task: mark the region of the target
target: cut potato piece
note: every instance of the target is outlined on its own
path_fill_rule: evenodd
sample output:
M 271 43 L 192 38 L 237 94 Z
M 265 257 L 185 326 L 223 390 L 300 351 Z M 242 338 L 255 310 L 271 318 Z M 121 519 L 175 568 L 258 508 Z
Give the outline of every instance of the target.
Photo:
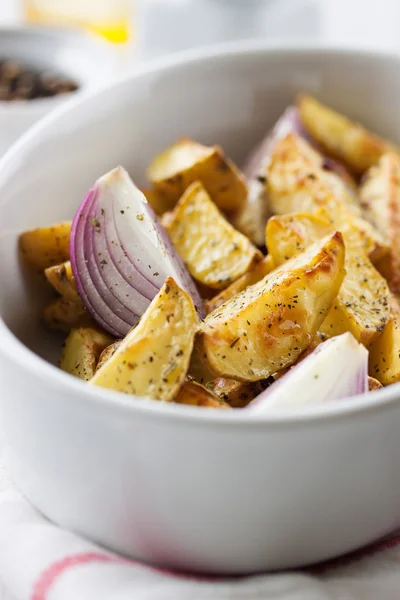
M 380 266 L 386 278 L 393 293 L 400 294 L 400 156 L 390 153 L 382 156 L 378 164 L 372 167 L 368 173 L 365 180 L 360 189 L 361 204 L 365 217 L 384 237 L 390 249 L 389 253 L 383 258 Z
M 249 382 L 242 382 L 230 379 L 220 377 L 215 380 L 213 390 L 214 394 L 215 394 L 233 408 L 242 408 L 246 406 L 269 385 L 265 381 Z
M 121 344 L 123 340 L 117 340 L 111 344 L 106 347 L 101 353 L 96 367 L 96 371 L 100 369 L 114 354 L 118 348 Z
M 198 182 L 194 182 L 186 191 L 176 206 L 169 220 L 165 225 L 168 233 L 176 249 L 186 264 L 190 273 L 196 281 L 215 289 L 222 289 L 251 268 L 254 263 L 261 260 L 262 254 L 252 245 L 250 241 L 231 226 L 221 214 L 210 198 L 203 186 Z
M 193 347 L 194 336 L 198 319 L 193 302 L 188 294 L 179 287 L 172 278 L 168 277 L 160 291 L 151 303 L 136 327 L 130 331 L 116 351 L 95 374 L 90 383 L 96 385 L 139 396 L 146 396 L 157 400 L 172 401 L 185 379 Z
M 246 180 L 237 168 L 224 154 L 221 148 L 217 146 L 210 147 L 204 146 L 190 139 L 181 139 L 169 147 L 161 154 L 155 157 L 147 171 L 148 179 L 153 185 L 156 192 L 165 204 L 167 210 L 171 210 L 189 185 L 196 181 L 200 181 L 218 207 L 222 210 L 229 212 L 234 212 L 242 208 L 246 201 L 247 193 Z
M 391 302 L 390 318 L 382 333 L 369 348 L 369 374 L 380 382 L 384 386 L 392 384 L 400 381 L 400 312 L 399 305 L 396 299 L 392 295 Z
M 310 345 L 338 292 L 344 277 L 344 244 L 341 234 L 337 232 L 311 246 L 305 251 L 273 271 L 262 280 L 239 294 L 208 315 L 199 328 L 199 342 L 204 356 L 213 371 L 220 376 L 246 381 L 259 381 L 294 363 L 300 354 Z
M 86 310 L 81 300 L 72 302 L 60 297 L 45 307 L 42 313 L 42 319 L 44 323 L 48 328 L 68 333 L 74 328 L 95 326 L 95 323 Z
M 34 268 L 41 271 L 51 266 L 67 261 L 69 258 L 69 241 L 71 226 L 71 221 L 56 224 L 52 226 L 40 228 L 22 233 L 19 238 L 19 243 L 22 254 L 27 263 Z
M 227 409 L 231 408 L 228 404 L 212 393 L 203 386 L 197 383 L 188 381 L 183 384 L 174 402 L 182 404 L 213 408 L 220 408 Z
M 248 286 L 253 285 L 262 279 L 273 270 L 274 264 L 271 255 L 268 255 L 262 260 L 254 265 L 252 268 L 222 291 L 216 296 L 205 302 L 205 309 L 208 314 L 220 306 L 225 302 L 240 292 L 246 289 Z
M 150 188 L 141 188 L 140 190 L 146 198 L 148 202 L 153 209 L 157 215 L 161 215 L 172 208 L 173 205 L 167 202 L 163 196 L 160 196 L 155 189 L 148 187 Z
M 374 391 L 382 388 L 383 387 L 381 383 L 376 379 L 372 377 L 369 376 L 368 379 L 368 383 L 369 391 Z
M 268 174 L 268 194 L 271 213 L 280 215 L 296 212 L 309 213 L 313 214 L 323 209 L 332 223 L 334 228 L 342 231 L 345 235 L 345 230 L 352 229 L 352 235 L 358 234 L 359 243 L 373 260 L 378 260 L 388 252 L 389 248 L 381 234 L 366 221 L 352 211 L 345 197 L 338 193 L 338 187 L 332 186 L 322 168 L 316 166 L 312 158 L 314 151 L 307 142 L 293 135 L 289 135 L 277 144 L 272 157 Z
M 338 295 L 325 320 L 320 327 L 320 332 L 331 337 L 342 334 L 347 331 L 351 332 L 358 341 L 368 345 L 381 333 L 389 318 L 389 291 L 386 280 L 379 274 L 363 251 L 357 243 L 357 236 L 348 230 L 343 232 L 346 248 L 346 255 L 345 262 L 346 274 Z M 267 228 L 267 243 L 275 264 L 280 265 L 306 248 L 317 239 L 327 235 L 332 227 L 326 219 L 319 218 L 315 215 L 299 214 L 293 214 L 270 218 Z
M 78 329 L 73 329 L 68 336 L 64 344 L 59 364 L 60 368 L 72 375 L 84 380 L 89 381 L 94 375 L 99 357 L 103 350 L 112 343 L 113 338 L 107 334 L 96 329 L 90 328 L 80 328 Z
M 76 286 L 75 279 L 73 275 L 70 261 L 67 261 L 61 264 L 49 267 L 45 270 L 45 275 L 47 279 L 57 292 L 67 300 L 72 301 L 78 301 L 79 297 Z
M 314 140 L 318 142 L 329 154 L 343 161 L 356 173 L 362 173 L 376 163 L 384 152 L 391 151 L 400 152 L 400 148 L 369 131 L 361 125 L 352 121 L 343 115 L 320 103 L 314 97 L 303 95 L 298 98 L 297 105 L 303 125 Z

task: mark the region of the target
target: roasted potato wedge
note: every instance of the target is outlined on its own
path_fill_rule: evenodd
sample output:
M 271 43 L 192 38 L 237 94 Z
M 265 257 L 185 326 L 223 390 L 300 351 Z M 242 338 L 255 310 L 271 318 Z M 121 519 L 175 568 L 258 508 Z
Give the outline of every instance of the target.
M 183 384 L 174 400 L 175 403 L 190 405 L 213 408 L 220 408 L 227 409 L 231 408 L 228 404 L 203 386 L 195 382 L 188 381 Z
M 172 401 L 185 380 L 193 347 L 194 336 L 197 324 L 197 314 L 190 296 L 184 291 L 180 289 L 173 279 L 169 277 L 142 317 L 137 326 L 129 332 L 115 352 L 95 374 L 89 383 L 96 385 L 139 396 L 146 396 L 157 400 Z
M 377 164 L 372 167 L 368 172 L 360 190 L 361 205 L 366 219 L 381 233 L 390 249 L 380 265 L 393 293 L 400 294 L 400 155 L 389 153 L 383 155 Z
M 20 249 L 24 258 L 29 265 L 39 271 L 42 271 L 47 268 L 69 260 L 69 241 L 71 226 L 71 221 L 56 224 L 52 226 L 40 228 L 22 233 L 19 238 L 19 243 Z
M 150 187 L 146 188 L 141 188 L 141 192 L 143 193 L 147 200 L 150 205 L 153 209 L 157 215 L 163 215 L 166 211 L 170 210 L 173 206 L 165 200 L 165 198 L 158 193 L 155 189 Z
M 219 377 L 214 381 L 213 392 L 215 394 L 233 408 L 242 408 L 246 406 L 267 387 L 267 383 L 264 381 L 250 382 L 242 382 L 230 379 Z
M 254 264 L 262 259 L 262 255 L 248 239 L 232 227 L 219 211 L 204 188 L 199 182 L 194 182 L 186 191 L 177 204 L 169 220 L 165 225 L 167 231 L 175 247 L 187 266 L 194 279 L 202 284 L 215 289 L 221 289 L 225 287 L 249 270 Z
M 68 333 L 74 328 L 85 327 L 95 327 L 95 323 L 86 310 L 81 300 L 72 302 L 60 297 L 53 301 L 45 307 L 42 313 L 42 318 L 43 322 L 48 328 Z
M 346 248 L 345 266 L 346 274 L 339 292 L 325 320 L 320 327 L 321 332 L 331 337 L 349 331 L 361 342 L 368 346 L 375 339 L 379 336 L 388 320 L 389 316 L 389 289 L 385 280 L 374 267 L 358 243 L 357 234 L 348 230 L 343 232 Z M 275 265 L 280 265 L 306 248 L 317 239 L 324 237 L 332 230 L 332 225 L 325 219 L 321 219 L 315 215 L 299 214 L 293 214 L 270 218 L 267 227 L 267 243 Z
M 383 387 L 381 383 L 376 379 L 372 377 L 371 378 L 369 375 L 368 380 L 369 391 L 374 391 L 382 388 Z
M 74 302 L 79 301 L 79 295 L 77 291 L 75 280 L 73 275 L 70 260 L 65 262 L 45 269 L 45 275 L 47 279 L 57 292 L 67 300 Z
M 101 353 L 96 367 L 96 371 L 100 369 L 114 354 L 118 348 L 121 344 L 123 340 L 116 340 L 116 341 L 106 347 Z
M 59 363 L 60 368 L 70 374 L 84 380 L 89 381 L 94 375 L 100 354 L 113 342 L 113 338 L 104 332 L 93 328 L 80 328 L 78 329 L 73 329 L 68 336 L 65 341 Z
M 222 210 L 228 212 L 235 212 L 242 208 L 246 201 L 247 193 L 247 188 L 245 179 L 236 166 L 224 154 L 221 148 L 217 146 L 210 147 L 204 146 L 190 139 L 184 138 L 169 147 L 161 154 L 155 157 L 148 169 L 147 174 L 149 180 L 153 186 L 155 191 L 165 204 L 167 210 L 171 210 L 189 185 L 196 181 L 200 181 L 218 207 Z
M 336 297 L 344 278 L 344 244 L 341 234 L 337 232 L 312 245 L 303 252 L 273 271 L 262 280 L 239 294 L 208 315 L 199 327 L 199 345 L 204 356 L 213 371 L 218 375 L 243 381 L 259 381 L 292 364 L 311 342 Z
M 390 303 L 390 318 L 382 333 L 369 348 L 369 374 L 380 382 L 384 386 L 392 384 L 400 381 L 400 308 L 396 299 L 392 295 Z
M 268 173 L 268 196 L 271 213 L 279 215 L 295 212 L 315 214 L 323 209 L 333 224 L 334 228 L 344 232 L 351 229 L 353 237 L 357 233 L 359 243 L 374 261 L 383 257 L 390 249 L 380 233 L 367 222 L 350 209 L 348 200 L 342 195 L 338 193 L 339 188 L 335 186 L 327 179 L 326 174 L 321 167 L 315 165 L 312 157 L 315 152 L 306 141 L 293 135 L 288 135 L 275 146 Z
M 225 302 L 240 292 L 246 289 L 247 287 L 256 283 L 262 279 L 273 270 L 274 264 L 271 255 L 267 255 L 264 259 L 257 263 L 248 271 L 211 299 L 205 302 L 205 307 L 207 314 L 218 308 L 220 306 Z
M 362 173 L 376 163 L 384 152 L 391 151 L 400 153 L 400 148 L 378 136 L 362 126 L 319 102 L 313 97 L 306 95 L 302 95 L 298 98 L 297 105 L 302 122 L 307 131 L 311 136 L 326 152 L 344 162 L 356 173 Z

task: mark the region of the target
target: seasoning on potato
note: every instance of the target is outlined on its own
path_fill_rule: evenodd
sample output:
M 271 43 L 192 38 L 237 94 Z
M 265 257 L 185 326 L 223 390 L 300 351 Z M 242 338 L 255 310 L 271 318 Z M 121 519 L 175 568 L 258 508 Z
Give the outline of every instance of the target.
M 247 187 L 245 179 L 231 160 L 225 156 L 221 148 L 217 146 L 207 147 L 187 138 L 183 138 L 169 147 L 162 153 L 154 158 L 147 171 L 148 178 L 157 193 L 164 201 L 164 211 L 171 210 L 189 185 L 197 181 L 201 182 L 215 204 L 222 210 L 232 213 L 239 210 L 246 203 Z
M 172 401 L 178 392 L 186 376 L 192 351 L 197 321 L 197 316 L 191 297 L 179 287 L 172 278 L 167 278 L 166 282 L 150 305 L 137 326 L 128 334 L 112 356 L 107 360 L 90 381 L 91 384 L 116 390 L 125 393 L 166 401 Z
M 341 234 L 336 232 L 311 246 L 306 250 L 273 271 L 257 284 L 249 287 L 208 315 L 199 327 L 199 343 L 206 361 L 217 375 L 242 381 L 259 381 L 292 364 L 309 345 L 335 299 L 344 277 L 344 244 Z
M 198 181 L 189 186 L 173 210 L 165 227 L 175 247 L 187 266 L 190 273 L 195 280 L 206 286 L 217 289 L 221 289 L 226 287 L 250 269 L 262 259 L 262 255 L 243 234 L 234 229 L 222 215 L 214 204 L 204 188 Z

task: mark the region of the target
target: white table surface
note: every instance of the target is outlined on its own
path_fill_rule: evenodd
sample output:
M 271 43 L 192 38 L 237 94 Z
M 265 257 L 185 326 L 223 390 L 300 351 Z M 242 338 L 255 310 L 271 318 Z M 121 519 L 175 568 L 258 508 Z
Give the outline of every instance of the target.
M 321 39 L 334 43 L 343 43 L 354 46 L 391 48 L 400 50 L 400 38 L 398 34 L 400 19 L 400 0 L 264 0 L 266 6 L 265 35 L 273 38 L 292 37 L 307 39 Z M 21 14 L 18 0 L 0 0 L 0 24 L 12 25 L 20 22 Z M 142 0 L 142 19 L 147 32 L 149 27 L 158 26 L 153 16 L 160 8 L 160 2 L 167 4 L 168 0 Z M 0 600 L 13 600 L 2 587 L 0 582 Z M 132 53 L 132 62 L 124 57 L 124 68 L 129 67 L 135 62 L 135 52 Z M 151 46 L 144 54 L 145 58 L 153 53 Z M 196 0 L 198 5 L 206 0 Z M 1 464 L 0 466 L 0 490 L 1 488 Z M 183 40 L 182 45 L 188 44 Z M 165 30 L 165 21 L 162 26 Z M 175 39 L 177 36 L 168 36 Z M 186 0 L 180 0 L 181 4 Z

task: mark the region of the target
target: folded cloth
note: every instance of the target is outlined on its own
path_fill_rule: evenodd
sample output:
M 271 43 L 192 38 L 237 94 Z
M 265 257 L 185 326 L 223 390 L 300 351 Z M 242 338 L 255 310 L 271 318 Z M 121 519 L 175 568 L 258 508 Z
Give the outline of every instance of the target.
M 179 575 L 120 557 L 51 523 L 33 508 L 13 487 L 4 468 L 0 468 L 0 579 L 8 591 L 0 595 L 1 600 L 270 600 L 400 600 L 400 536 L 394 536 L 366 550 L 312 569 L 294 572 L 225 579 Z

